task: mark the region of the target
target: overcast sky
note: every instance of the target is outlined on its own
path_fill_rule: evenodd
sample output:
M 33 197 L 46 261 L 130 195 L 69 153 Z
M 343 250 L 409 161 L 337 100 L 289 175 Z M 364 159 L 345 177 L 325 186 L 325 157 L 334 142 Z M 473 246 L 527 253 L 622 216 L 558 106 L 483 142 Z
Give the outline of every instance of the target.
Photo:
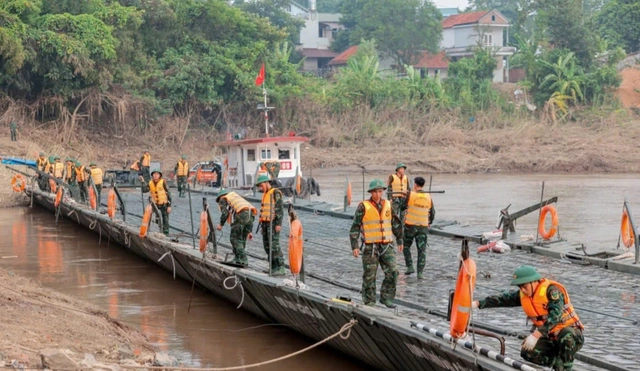
M 467 0 L 434 0 L 434 4 L 435 3 L 437 7 L 444 8 L 459 8 L 460 10 L 464 10 L 468 5 L 468 4 Z

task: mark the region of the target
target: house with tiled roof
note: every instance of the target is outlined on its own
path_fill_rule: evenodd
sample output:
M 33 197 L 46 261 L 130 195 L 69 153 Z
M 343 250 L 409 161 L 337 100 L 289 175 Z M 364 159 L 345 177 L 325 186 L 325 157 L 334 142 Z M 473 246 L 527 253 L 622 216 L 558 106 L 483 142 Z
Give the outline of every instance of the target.
M 413 67 L 421 71 L 421 76 L 424 76 L 446 78 L 448 69 L 448 59 L 444 51 L 435 54 L 423 51 L 418 61 Z M 348 60 L 356 54 L 358 49 L 358 45 L 354 45 L 341 53 L 329 62 L 329 67 L 341 67 L 346 65 Z M 383 71 L 394 70 L 398 69 L 396 63 L 393 59 L 386 56 L 379 56 L 379 70 Z
M 508 20 L 497 10 L 456 14 L 449 16 L 442 21 L 442 36 L 441 47 L 445 52 L 448 58 L 453 61 L 472 56 L 477 48 L 481 47 L 490 49 L 497 61 L 497 66 L 494 72 L 493 82 L 508 82 L 508 59 L 517 50 L 513 47 L 506 46 L 504 34 L 508 34 L 509 24 Z

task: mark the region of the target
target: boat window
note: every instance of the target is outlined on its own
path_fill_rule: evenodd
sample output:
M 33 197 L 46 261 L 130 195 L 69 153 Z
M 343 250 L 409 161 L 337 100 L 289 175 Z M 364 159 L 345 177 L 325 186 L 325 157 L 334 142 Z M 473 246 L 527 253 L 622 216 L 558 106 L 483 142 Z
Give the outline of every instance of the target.
M 278 149 L 278 159 L 282 160 L 283 159 L 290 159 L 290 150 L 288 149 Z
M 270 159 L 271 157 L 271 150 L 269 149 L 262 149 L 261 152 L 261 159 Z
M 255 149 L 247 149 L 247 161 L 256 161 L 255 154 Z
M 297 159 L 297 148 L 294 148 L 294 156 L 293 154 L 294 157 L 292 158 Z

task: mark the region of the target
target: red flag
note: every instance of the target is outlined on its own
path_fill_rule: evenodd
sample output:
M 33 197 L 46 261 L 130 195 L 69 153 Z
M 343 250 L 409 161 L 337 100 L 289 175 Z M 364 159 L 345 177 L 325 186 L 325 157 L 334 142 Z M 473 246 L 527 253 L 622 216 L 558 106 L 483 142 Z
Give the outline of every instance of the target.
M 262 84 L 263 84 L 265 76 L 265 69 L 264 62 L 261 67 L 260 71 L 257 77 L 256 78 L 255 83 L 258 87 L 259 86 Z

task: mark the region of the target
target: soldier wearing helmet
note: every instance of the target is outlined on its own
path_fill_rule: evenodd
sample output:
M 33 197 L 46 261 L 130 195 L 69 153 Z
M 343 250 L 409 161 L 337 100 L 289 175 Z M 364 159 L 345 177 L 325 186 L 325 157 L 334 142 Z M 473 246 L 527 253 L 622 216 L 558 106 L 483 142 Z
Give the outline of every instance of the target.
M 560 283 L 544 278 L 536 271 L 534 267 L 525 265 L 518 268 L 514 273 L 511 285 L 518 286 L 519 290 L 514 290 L 495 296 L 491 296 L 479 301 L 474 301 L 472 307 L 479 309 L 501 307 L 512 307 L 521 306 L 528 318 L 533 324 L 534 331 L 525 340 L 522 345 L 521 356 L 526 360 L 542 366 L 550 366 L 557 371 L 571 371 L 573 366 L 574 355 L 581 349 L 584 342 L 583 332 L 584 328 L 572 304 L 566 289 Z
M 266 173 L 258 177 L 256 181 L 256 185 L 263 194 L 259 218 L 262 231 L 263 245 L 265 253 L 269 254 L 269 249 L 271 249 L 271 268 L 273 276 L 280 276 L 286 273 L 284 264 L 284 260 L 279 241 L 282 222 L 284 214 L 283 199 L 283 195 L 281 191 L 271 186 L 270 179 Z
M 387 188 L 381 180 L 376 179 L 370 182 L 368 192 L 372 195 L 369 199 L 362 202 L 358 205 L 350 232 L 350 239 L 353 256 L 357 258 L 360 254 L 358 243 L 358 237 L 362 234 L 363 249 L 362 254 L 363 273 L 362 292 L 362 298 L 365 305 L 374 307 L 376 299 L 376 275 L 379 264 L 385 274 L 380 293 L 380 302 L 391 309 L 397 306 L 393 303 L 395 297 L 398 272 L 395 253 L 393 247 L 393 233 L 391 224 L 393 215 L 390 201 L 382 199 L 383 192 Z M 403 242 L 402 229 L 396 236 L 399 252 L 403 252 Z
M 232 263 L 236 265 L 244 267 L 248 266 L 248 259 L 245 252 L 246 241 L 252 239 L 252 228 L 254 219 L 257 211 L 251 204 L 238 194 L 222 188 L 215 199 L 218 204 L 221 212 L 220 223 L 216 226 L 217 230 L 222 230 L 224 223 L 229 222 L 231 227 L 230 240 L 234 256 Z

